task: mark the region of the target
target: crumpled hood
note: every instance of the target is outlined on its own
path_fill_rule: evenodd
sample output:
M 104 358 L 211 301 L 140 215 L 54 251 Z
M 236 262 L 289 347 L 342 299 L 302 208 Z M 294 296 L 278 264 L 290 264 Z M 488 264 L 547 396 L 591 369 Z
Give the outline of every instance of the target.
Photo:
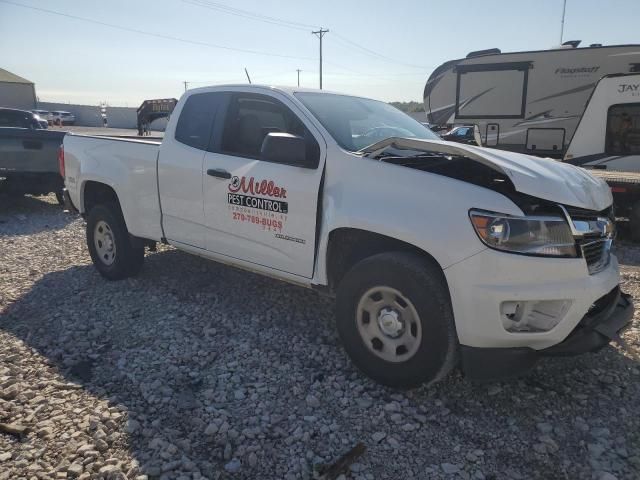
M 508 176 L 518 192 L 542 199 L 570 206 L 597 211 L 606 210 L 613 202 L 611 191 L 606 182 L 591 175 L 584 169 L 555 160 L 500 150 L 435 140 L 425 140 L 402 138 L 390 138 L 365 148 L 361 152 L 370 154 L 380 152 L 390 146 L 397 148 L 464 156 L 490 167 Z

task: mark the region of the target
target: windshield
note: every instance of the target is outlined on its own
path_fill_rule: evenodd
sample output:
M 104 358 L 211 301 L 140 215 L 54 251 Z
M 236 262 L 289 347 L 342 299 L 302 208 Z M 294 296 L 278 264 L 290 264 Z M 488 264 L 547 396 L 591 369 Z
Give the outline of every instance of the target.
M 341 147 L 349 151 L 356 151 L 390 137 L 400 137 L 433 140 L 441 140 L 436 134 L 420 123 L 391 105 L 380 101 L 344 95 L 321 93 L 298 92 L 294 94 L 311 112 L 315 116 Z

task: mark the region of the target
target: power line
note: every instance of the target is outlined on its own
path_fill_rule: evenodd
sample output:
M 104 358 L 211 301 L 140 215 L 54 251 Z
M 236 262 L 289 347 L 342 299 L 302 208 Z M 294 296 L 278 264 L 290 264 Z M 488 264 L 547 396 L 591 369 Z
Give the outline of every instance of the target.
M 358 49 L 363 53 L 387 62 L 415 68 L 425 69 L 426 67 L 421 65 L 417 65 L 397 60 L 379 53 L 368 48 L 358 44 L 339 34 L 333 31 L 333 36 L 340 42 L 344 45 L 349 45 Z
M 46 13 L 73 19 L 138 34 L 195 45 L 257 55 L 302 60 L 315 60 L 311 57 L 307 57 L 279 54 L 240 48 L 187 39 L 170 35 L 155 33 L 142 30 L 109 23 L 93 19 L 74 15 L 48 9 L 23 4 L 7 0 L 0 0 L 3 3 Z
M 235 8 L 220 3 L 204 0 L 181 0 L 185 3 L 202 7 L 241 17 L 269 23 L 280 26 L 305 31 L 311 28 L 317 28 L 317 25 L 313 25 L 292 21 Z
M 220 3 L 207 0 L 182 0 L 184 3 L 209 9 L 274 25 L 303 31 L 309 28 L 318 28 L 317 25 L 312 25 L 288 20 L 277 17 L 270 16 L 228 6 Z M 333 35 L 339 42 L 348 47 L 357 49 L 362 53 L 386 62 L 405 66 L 413 68 L 425 69 L 426 67 L 401 61 L 382 54 L 357 43 L 333 31 Z
M 318 31 L 312 31 L 311 33 L 319 37 L 319 89 L 322 90 L 323 80 L 323 71 L 322 73 L 323 61 L 322 57 L 323 51 L 323 36 L 330 31 L 327 29 L 320 28 Z

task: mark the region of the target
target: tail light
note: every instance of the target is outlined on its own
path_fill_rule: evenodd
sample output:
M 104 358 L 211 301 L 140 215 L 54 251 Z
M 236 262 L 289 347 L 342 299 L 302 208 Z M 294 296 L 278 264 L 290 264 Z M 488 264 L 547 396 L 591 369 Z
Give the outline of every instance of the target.
M 65 178 L 65 163 L 64 150 L 64 146 L 62 145 L 61 144 L 58 150 L 58 162 L 59 172 L 63 179 Z

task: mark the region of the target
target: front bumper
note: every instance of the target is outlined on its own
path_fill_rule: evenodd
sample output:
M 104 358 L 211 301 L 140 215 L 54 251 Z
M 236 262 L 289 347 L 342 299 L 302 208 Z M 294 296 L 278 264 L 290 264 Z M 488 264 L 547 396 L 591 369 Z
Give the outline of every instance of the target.
M 486 381 L 516 376 L 527 371 L 542 357 L 555 356 L 568 356 L 597 351 L 604 347 L 612 340 L 618 340 L 621 332 L 631 325 L 634 311 L 634 307 L 629 295 L 621 292 L 619 286 L 597 300 L 571 333 L 560 343 L 543 349 L 537 350 L 527 347 L 501 348 L 483 348 L 461 345 L 462 368 L 465 375 L 472 379 Z

